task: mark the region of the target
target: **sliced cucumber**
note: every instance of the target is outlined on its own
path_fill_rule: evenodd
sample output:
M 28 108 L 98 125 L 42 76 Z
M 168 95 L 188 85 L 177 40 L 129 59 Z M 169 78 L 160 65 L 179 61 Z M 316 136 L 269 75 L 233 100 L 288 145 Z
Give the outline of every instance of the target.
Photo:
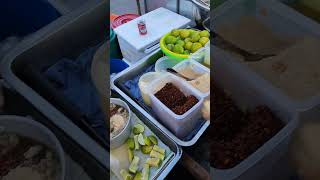
M 153 150 L 154 150 L 164 155 L 165 155 L 165 149 L 162 148 L 157 145 L 155 145 L 153 146 Z
M 120 173 L 123 179 L 124 180 L 132 180 L 132 175 L 129 174 L 126 170 L 122 169 L 121 171 L 120 169 Z
M 138 156 L 134 156 L 134 157 L 129 167 L 129 172 L 133 173 L 137 173 L 136 172 L 138 169 L 140 158 Z
M 128 154 L 129 162 L 131 163 L 133 159 L 134 155 L 133 150 L 128 149 Z
M 150 153 L 150 157 L 158 158 L 162 160 L 163 161 L 165 157 L 166 156 L 154 150 L 153 149 Z
M 135 124 L 133 128 L 133 133 L 136 135 L 144 132 L 144 128 L 145 129 L 143 125 L 138 123 L 139 124 Z
M 160 166 L 161 162 L 162 161 L 158 158 L 148 158 L 146 161 L 146 163 L 153 167 L 157 167 L 158 168 Z
M 140 145 L 145 145 L 144 136 L 140 133 L 138 136 L 138 141 Z
M 141 152 L 144 154 L 150 154 L 151 150 L 152 152 L 153 147 L 151 146 L 142 146 L 141 148 Z
M 129 149 L 133 150 L 135 147 L 134 139 L 132 138 L 128 138 L 127 140 L 127 144 Z
M 135 150 L 139 150 L 140 148 L 140 146 L 138 140 L 138 135 L 135 135 L 134 138 L 134 142 Z
M 154 145 L 158 145 L 158 140 L 155 136 L 151 135 L 149 136 L 148 137 L 152 143 Z
M 150 169 L 149 164 L 144 164 L 144 166 L 142 172 L 142 179 L 145 180 L 149 180 L 149 173 Z

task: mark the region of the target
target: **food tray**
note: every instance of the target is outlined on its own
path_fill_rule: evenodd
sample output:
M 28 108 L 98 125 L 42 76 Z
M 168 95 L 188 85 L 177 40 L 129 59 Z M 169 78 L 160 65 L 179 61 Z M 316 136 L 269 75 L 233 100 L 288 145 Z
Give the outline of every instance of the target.
M 150 168 L 150 179 L 164 179 L 176 164 L 181 157 L 182 153 L 182 149 L 168 136 L 163 133 L 161 129 L 151 122 L 149 120 L 146 116 L 127 101 L 120 97 L 120 95 L 114 91 L 112 91 L 112 97 L 119 98 L 120 98 L 128 104 L 130 109 L 131 110 L 133 114 L 132 125 L 136 124 L 137 123 L 141 123 L 146 126 L 145 127 L 145 133 L 146 135 L 150 135 L 152 134 L 156 136 L 159 141 L 158 142 L 160 147 L 164 148 L 166 150 L 166 154 L 165 159 L 162 163 L 161 167 L 157 169 L 153 168 Z M 145 155 L 140 152 L 134 154 L 138 154 L 139 157 L 143 157 L 145 161 L 145 159 L 150 156 L 149 155 Z M 116 179 L 116 176 L 112 176 L 113 179 Z M 140 166 L 141 168 L 141 164 L 140 162 Z M 124 152 L 127 153 L 127 151 Z
M 150 107 L 149 107 L 144 104 L 142 99 L 136 99 L 123 84 L 127 81 L 133 79 L 144 72 L 146 68 L 151 68 L 152 64 L 153 66 L 157 60 L 163 56 L 163 54 L 159 48 L 158 50 L 153 53 L 140 61 L 140 62 L 128 68 L 117 75 L 112 81 L 112 88 L 131 104 L 135 107 L 147 117 L 152 123 L 156 124 L 156 126 L 160 128 L 169 136 L 179 145 L 184 146 L 190 146 L 196 143 L 199 138 L 203 133 L 209 125 L 210 123 L 209 121 L 201 120 L 194 130 L 190 135 L 189 139 L 180 139 L 172 133 L 157 120 Z
M 211 72 L 215 82 L 218 87 L 224 90 L 231 95 L 231 97 L 239 107 L 251 109 L 258 105 L 265 105 L 269 107 L 275 115 L 283 121 L 285 125 L 283 129 L 278 132 L 275 136 L 268 141 L 256 151 L 236 166 L 230 169 L 224 170 L 219 170 L 211 167 L 211 175 L 213 179 L 226 180 L 240 179 L 242 180 L 271 179 L 273 179 L 269 177 L 273 174 L 282 174 L 282 170 L 286 167 L 285 161 L 279 161 L 283 156 L 287 155 L 288 147 L 293 132 L 298 124 L 298 114 L 283 101 L 273 96 L 268 92 L 264 90 L 259 86 L 257 86 L 255 81 L 248 81 L 246 76 L 239 71 L 240 63 L 233 63 L 227 59 L 219 60 L 214 58 L 215 69 Z M 215 52 L 215 56 L 220 56 L 221 51 L 213 46 L 211 46 L 212 51 Z M 271 169 L 276 164 L 283 164 L 277 169 Z M 272 170 L 271 175 L 267 173 Z
M 62 17 L 28 37 L 23 41 L 3 59 L 1 66 L 1 73 L 6 83 L 13 89 L 25 98 L 40 112 L 46 116 L 50 122 L 51 122 L 77 143 L 80 147 L 84 149 L 93 157 L 106 168 L 108 167 L 107 159 L 109 154 L 107 150 L 106 140 L 100 138 L 85 124 L 83 120 L 76 111 L 70 111 L 70 104 L 65 103 L 63 96 L 50 93 L 55 91 L 48 84 L 40 72 L 49 67 L 63 57 L 68 57 L 73 58 L 78 56 L 86 48 L 100 43 L 104 40 L 108 33 L 105 28 L 108 17 L 106 13 L 108 1 L 105 0 L 97 4 L 82 7 Z
M 246 15 L 254 15 L 260 22 L 264 23 L 267 27 L 271 28 L 274 33 L 280 35 L 286 35 L 296 37 L 303 35 L 314 35 L 320 38 L 320 28 L 319 24 L 312 23 L 308 19 L 282 3 L 278 1 L 273 1 L 267 2 L 262 0 L 254 1 L 254 2 L 246 0 L 237 0 L 233 1 L 228 1 L 221 6 L 217 8 L 213 18 L 216 27 L 225 22 L 235 23 L 239 17 Z M 291 109 L 296 111 L 305 112 L 320 103 L 320 96 L 316 96 L 300 101 L 292 99 L 279 89 L 275 87 L 268 81 L 245 65 L 240 63 L 236 58 L 232 56 L 227 52 L 214 46 L 213 47 L 212 51 L 217 52 L 213 54 L 215 60 L 228 62 L 231 64 L 238 64 L 236 70 L 240 75 L 245 77 L 245 80 L 255 84 L 262 91 L 269 94 L 273 98 L 281 100 L 285 104 Z

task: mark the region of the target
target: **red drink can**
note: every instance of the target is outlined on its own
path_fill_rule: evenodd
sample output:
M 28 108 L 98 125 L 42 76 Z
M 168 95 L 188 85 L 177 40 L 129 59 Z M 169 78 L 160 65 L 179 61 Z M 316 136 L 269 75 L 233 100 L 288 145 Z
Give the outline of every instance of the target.
M 140 35 L 144 35 L 148 33 L 147 32 L 145 20 L 139 20 L 138 23 L 138 27 Z

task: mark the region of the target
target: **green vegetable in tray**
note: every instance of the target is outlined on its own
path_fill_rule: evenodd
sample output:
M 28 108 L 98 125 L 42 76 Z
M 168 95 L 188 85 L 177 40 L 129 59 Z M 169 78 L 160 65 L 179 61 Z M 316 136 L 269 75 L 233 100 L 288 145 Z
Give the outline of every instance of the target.
M 160 166 L 161 162 L 162 161 L 158 158 L 148 158 L 146 161 L 146 163 L 153 167 L 157 167 L 158 168 Z
M 150 157 L 158 158 L 162 160 L 163 161 L 165 157 L 165 155 L 158 152 L 154 150 L 153 149 L 150 153 Z
M 135 150 L 139 150 L 140 148 L 140 146 L 138 140 L 138 135 L 136 135 L 135 134 L 134 139 Z
M 133 150 L 135 147 L 134 139 L 132 138 L 128 138 L 127 140 L 127 144 L 129 148 L 129 149 Z
M 145 135 L 144 140 L 145 145 L 149 146 L 153 144 L 152 143 L 150 139 L 146 136 Z
M 151 146 L 142 146 L 141 148 L 141 152 L 144 154 L 148 154 L 152 151 L 153 147 Z
M 154 145 L 158 145 L 158 141 L 156 137 L 152 135 L 148 136 L 148 137 L 152 143 Z
M 162 148 L 156 145 L 153 146 L 153 150 L 154 150 L 164 155 L 165 155 L 165 149 Z
M 133 159 L 134 155 L 133 150 L 129 149 L 128 150 L 128 155 L 130 164 L 131 163 Z
M 144 166 L 142 172 L 142 176 L 143 180 L 149 180 L 149 173 L 150 169 L 149 164 L 144 164 Z
M 140 145 L 145 145 L 144 136 L 141 134 L 139 134 L 138 137 L 138 141 Z
M 137 172 L 133 180 L 143 180 L 142 177 L 142 173 L 141 172 Z
M 132 175 L 129 174 L 126 170 L 122 169 L 120 172 L 121 176 L 122 176 L 123 180 L 132 180 Z
M 139 124 L 135 124 L 133 128 L 133 132 L 136 136 L 137 135 L 144 132 L 144 126 L 143 125 L 138 123 Z
M 133 173 L 137 173 L 136 172 L 138 169 L 140 158 L 138 156 L 134 156 L 134 157 L 129 167 L 129 172 Z

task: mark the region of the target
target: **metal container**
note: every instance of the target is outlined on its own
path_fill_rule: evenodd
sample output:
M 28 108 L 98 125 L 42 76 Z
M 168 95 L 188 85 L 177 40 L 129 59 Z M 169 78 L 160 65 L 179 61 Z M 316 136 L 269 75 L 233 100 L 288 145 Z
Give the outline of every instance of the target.
M 164 179 L 176 164 L 178 162 L 182 155 L 182 150 L 169 136 L 164 133 L 163 134 L 163 129 L 152 122 L 149 119 L 145 114 L 138 109 L 135 105 L 130 103 L 131 100 L 126 98 L 127 97 L 121 97 L 117 92 L 113 91 L 112 92 L 112 97 L 116 98 L 120 98 L 128 104 L 133 114 L 134 114 L 152 131 L 163 143 L 167 145 L 174 154 L 166 163 L 156 176 L 155 175 L 154 179 Z
M 152 112 L 150 108 L 139 102 L 135 99 L 133 97 L 128 90 L 128 89 L 123 86 L 124 82 L 128 80 L 132 79 L 144 71 L 145 68 L 151 65 L 155 64 L 156 61 L 163 56 L 163 54 L 160 49 L 158 49 L 150 55 L 140 61 L 136 64 L 119 73 L 112 81 L 112 89 L 119 93 L 123 98 L 128 100 L 129 103 L 135 107 L 141 112 L 153 123 L 158 127 L 166 134 L 175 141 L 178 145 L 185 146 L 190 146 L 196 143 L 199 138 L 204 132 L 211 122 L 205 121 L 197 127 L 193 133 L 193 137 L 187 140 L 179 138 L 175 135 L 166 127 L 161 124 L 155 117 Z
M 41 72 L 55 63 L 63 57 L 76 57 L 86 48 L 102 42 L 109 33 L 106 23 L 109 17 L 107 13 L 108 1 L 105 0 L 99 3 L 94 3 L 80 8 L 60 18 L 24 40 L 12 51 L 3 59 L 1 66 L 2 75 L 6 83 L 25 98 L 40 112 L 45 115 L 52 124 L 60 129 L 70 138 L 106 169 L 108 168 L 108 161 L 107 140 L 98 137 L 96 133 L 85 122 L 79 114 L 70 107 L 71 105 L 65 102 L 64 98 L 53 89 L 49 82 L 44 78 Z

